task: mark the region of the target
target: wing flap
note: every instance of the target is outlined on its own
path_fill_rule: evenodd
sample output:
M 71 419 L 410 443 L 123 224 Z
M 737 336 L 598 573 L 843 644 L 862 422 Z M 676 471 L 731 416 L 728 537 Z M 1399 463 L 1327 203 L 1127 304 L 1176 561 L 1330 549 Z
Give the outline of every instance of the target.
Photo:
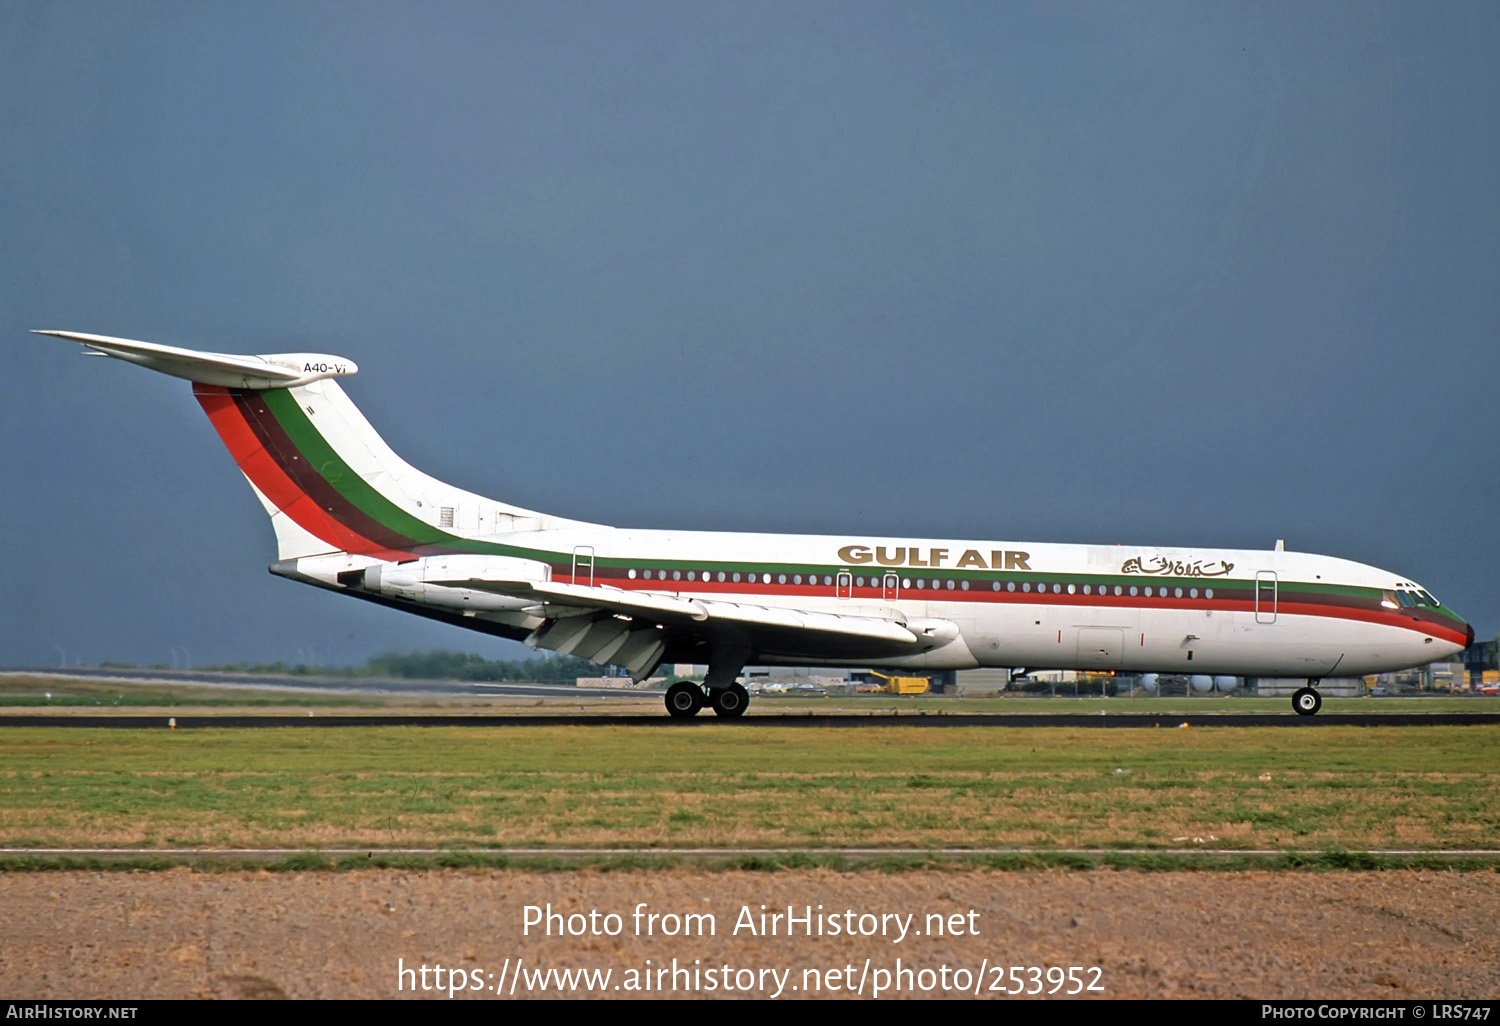
M 827 637 L 876 640 L 899 645 L 917 646 L 921 639 L 903 623 L 878 617 L 842 615 L 783 607 L 754 605 L 699 599 L 688 599 L 661 593 L 628 591 L 612 588 L 526 580 L 504 581 L 471 579 L 433 582 L 448 587 L 464 588 L 538 600 L 538 615 L 555 620 L 597 611 L 643 619 L 666 626 L 695 627 L 710 635 L 718 628 L 769 629 L 784 632 L 806 632 Z

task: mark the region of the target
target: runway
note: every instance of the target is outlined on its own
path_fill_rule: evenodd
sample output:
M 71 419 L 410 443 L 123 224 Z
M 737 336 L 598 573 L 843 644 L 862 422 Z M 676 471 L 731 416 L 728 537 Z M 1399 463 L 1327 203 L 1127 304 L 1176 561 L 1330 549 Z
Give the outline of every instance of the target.
M 92 682 L 216 687 L 224 689 L 353 695 L 439 697 L 463 696 L 478 697 L 538 697 L 639 698 L 643 692 L 628 688 L 587 688 L 574 685 L 526 682 L 476 682 L 449 680 L 416 680 L 401 678 L 287 676 L 183 670 L 86 668 L 8 669 L 0 672 L 0 676 L 29 676 L 60 677 Z
M 736 729 L 859 728 L 874 729 L 896 727 L 936 728 L 975 727 L 1024 728 L 1194 728 L 1261 727 L 1312 728 L 1338 726 L 1455 726 L 1500 724 L 1500 715 L 1479 713 L 1389 714 L 1355 715 L 1331 714 L 1306 717 L 1293 714 L 1200 715 L 1116 714 L 958 714 L 884 713 L 833 715 L 790 713 L 750 714 L 733 721 L 710 715 L 680 721 L 664 715 L 561 714 L 557 715 L 377 714 L 341 714 L 336 712 L 301 715 L 107 715 L 0 715 L 0 727 L 64 727 L 124 729 L 303 728 L 372 727 L 463 727 L 510 728 L 547 726 L 660 728 L 686 730 L 721 724 Z

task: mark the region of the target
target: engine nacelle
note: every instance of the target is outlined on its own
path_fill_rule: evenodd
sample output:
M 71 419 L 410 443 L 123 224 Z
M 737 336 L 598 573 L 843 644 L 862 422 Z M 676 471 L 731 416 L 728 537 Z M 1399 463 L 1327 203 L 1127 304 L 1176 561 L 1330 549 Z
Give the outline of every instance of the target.
M 351 584 L 379 594 L 422 604 L 463 611 L 514 611 L 535 603 L 535 598 L 510 596 L 462 586 L 455 582 L 478 581 L 544 581 L 550 578 L 550 568 L 542 562 L 507 557 L 461 554 L 426 557 L 401 564 L 378 564 L 361 571 L 357 579 L 340 576 L 340 582 Z
M 1148 673 L 1141 676 L 1139 682 L 1142 688 L 1149 693 L 1156 693 L 1159 685 L 1159 674 L 1153 673 Z

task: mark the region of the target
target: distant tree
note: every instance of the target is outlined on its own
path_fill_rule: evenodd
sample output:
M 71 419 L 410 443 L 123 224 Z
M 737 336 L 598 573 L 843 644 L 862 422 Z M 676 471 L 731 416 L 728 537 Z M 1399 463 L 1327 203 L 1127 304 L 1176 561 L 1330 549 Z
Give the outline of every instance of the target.
M 581 658 L 552 654 L 524 660 L 487 660 L 477 654 L 446 651 L 401 652 L 380 654 L 355 667 L 320 667 L 301 664 L 290 666 L 280 661 L 269 663 L 240 663 L 203 667 L 211 671 L 277 675 L 309 675 L 364 678 L 369 677 L 500 682 L 571 683 L 579 677 L 598 676 L 604 671 L 600 665 Z

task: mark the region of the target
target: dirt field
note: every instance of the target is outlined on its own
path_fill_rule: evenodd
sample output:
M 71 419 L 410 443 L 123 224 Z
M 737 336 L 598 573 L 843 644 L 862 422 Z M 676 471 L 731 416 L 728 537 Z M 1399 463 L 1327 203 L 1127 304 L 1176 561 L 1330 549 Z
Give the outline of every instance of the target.
M 508 991 L 524 958 L 514 998 L 528 993 L 526 973 L 551 968 L 611 970 L 606 996 L 773 996 L 845 996 L 862 983 L 864 995 L 917 996 L 1001 995 L 990 987 L 1067 990 L 1097 982 L 1102 997 L 1495 999 L 1500 988 L 1500 874 L 1446 872 L 1305 873 L 951 872 L 637 872 L 383 871 L 284 873 L 180 871 L 163 872 L 49 872 L 0 875 L 0 988 L 11 998 L 414 997 L 445 1000 L 454 981 Z M 577 918 L 573 927 L 619 934 L 572 937 L 524 931 L 525 905 L 564 914 L 598 912 L 594 927 Z M 766 915 L 811 906 L 813 937 L 797 922 L 797 936 L 760 936 L 762 904 Z M 690 913 L 713 913 L 714 932 L 700 936 L 664 936 Z M 588 996 L 585 988 L 554 981 L 528 996 Z M 662 918 L 637 924 L 631 913 L 641 903 Z M 1038 967 L 1012 979 L 1009 966 Z M 1100 969 L 1066 977 L 1069 966 Z

